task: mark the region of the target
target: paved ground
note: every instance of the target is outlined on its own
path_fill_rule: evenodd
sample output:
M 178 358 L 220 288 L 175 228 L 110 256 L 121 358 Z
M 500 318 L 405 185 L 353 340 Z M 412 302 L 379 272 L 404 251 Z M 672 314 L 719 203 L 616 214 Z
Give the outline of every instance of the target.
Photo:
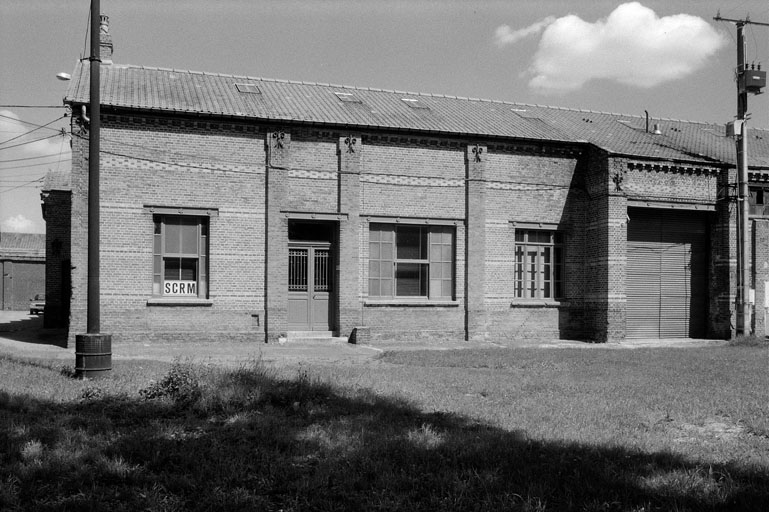
M 423 349 L 440 350 L 470 348 L 484 346 L 476 342 L 426 342 L 377 344 L 376 347 L 343 343 L 295 342 L 265 344 L 221 341 L 214 343 L 184 343 L 170 344 L 112 343 L 112 360 L 129 359 L 148 359 L 164 361 L 172 361 L 177 358 L 191 358 L 196 362 L 235 365 L 254 359 L 277 363 L 284 362 L 310 361 L 345 364 L 372 363 L 384 350 L 416 350 Z M 0 354 L 10 354 L 18 357 L 59 359 L 74 365 L 75 346 L 66 347 L 66 331 L 43 328 L 42 317 L 32 316 L 24 312 L 0 311 Z M 691 347 L 724 345 L 726 341 L 712 340 L 634 340 L 622 343 L 594 344 L 568 340 L 540 341 L 530 344 L 541 348 L 624 349 L 631 349 L 649 347 Z M 509 344 L 490 341 L 485 347 L 503 347 Z M 526 346 L 526 343 L 515 343 L 515 346 Z

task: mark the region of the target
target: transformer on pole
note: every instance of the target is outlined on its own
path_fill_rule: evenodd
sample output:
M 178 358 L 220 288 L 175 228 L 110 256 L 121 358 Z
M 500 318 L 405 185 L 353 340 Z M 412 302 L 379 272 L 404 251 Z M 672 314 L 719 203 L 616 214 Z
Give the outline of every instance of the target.
M 748 111 L 748 94 L 760 94 L 766 85 L 766 72 L 754 66 L 751 70 L 746 63 L 744 29 L 745 25 L 750 24 L 769 26 L 767 23 L 752 22 L 749 18 L 739 20 L 722 18 L 719 13 L 713 20 L 735 23 L 737 28 L 737 61 L 736 76 L 738 93 L 737 100 L 737 120 L 727 126 L 727 134 L 736 137 L 738 198 L 737 221 L 737 307 L 737 335 L 752 335 L 751 276 L 751 244 L 749 210 L 748 163 L 748 134 L 747 121 L 750 117 Z

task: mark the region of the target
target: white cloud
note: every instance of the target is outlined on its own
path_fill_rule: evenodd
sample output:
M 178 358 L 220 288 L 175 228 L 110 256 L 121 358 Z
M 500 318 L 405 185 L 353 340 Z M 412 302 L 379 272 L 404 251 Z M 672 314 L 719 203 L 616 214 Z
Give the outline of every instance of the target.
M 16 232 L 21 233 L 32 232 L 34 225 L 33 221 L 20 214 L 17 215 L 3 220 L 0 226 L 4 232 Z
M 528 36 L 538 34 L 549 25 L 556 21 L 555 17 L 550 16 L 525 28 L 517 30 L 512 30 L 511 26 L 505 25 L 498 27 L 495 33 L 495 40 L 497 45 L 501 47 L 515 43 Z
M 727 40 L 704 20 L 695 16 L 684 14 L 660 17 L 652 10 L 636 2 L 621 4 L 606 18 L 593 23 L 587 22 L 575 15 L 569 15 L 550 21 L 546 20 L 516 32 L 502 26 L 497 29 L 496 40 L 514 42 L 527 35 L 538 32 L 542 23 L 542 36 L 527 75 L 533 76 L 529 83 L 530 88 L 544 94 L 565 93 L 579 89 L 591 80 L 602 79 L 636 87 L 649 88 L 667 82 L 683 78 L 701 68 L 711 56 L 726 44 Z

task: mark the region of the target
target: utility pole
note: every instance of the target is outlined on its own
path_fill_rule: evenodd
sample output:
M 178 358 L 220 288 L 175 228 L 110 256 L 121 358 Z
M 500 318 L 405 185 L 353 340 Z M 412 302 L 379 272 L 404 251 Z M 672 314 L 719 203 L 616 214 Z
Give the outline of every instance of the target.
M 769 26 L 769 23 L 752 22 L 748 16 L 744 19 L 730 19 L 722 18 L 719 13 L 713 20 L 735 23 L 737 30 L 737 61 L 736 76 L 738 93 L 737 100 L 737 120 L 726 130 L 736 136 L 738 198 L 737 219 L 737 264 L 738 268 L 737 319 L 737 335 L 752 335 L 752 312 L 750 300 L 751 280 L 751 241 L 749 211 L 748 163 L 748 140 L 747 121 L 750 116 L 748 112 L 748 93 L 759 94 L 766 83 L 766 73 L 759 68 L 749 69 L 746 60 L 744 30 L 745 25 L 750 24 Z
M 91 0 L 90 33 L 90 47 L 89 146 L 88 179 L 88 223 L 87 274 L 87 309 L 86 334 L 76 334 L 76 374 L 83 378 L 102 376 L 112 368 L 111 359 L 111 334 L 100 334 L 100 182 L 99 178 L 100 150 L 100 111 L 101 17 L 99 0 Z
M 88 235 L 88 267 L 87 290 L 87 334 L 99 333 L 100 329 L 100 256 L 99 252 L 100 230 L 100 214 L 99 210 L 100 200 L 99 168 L 100 152 L 100 66 L 101 60 L 100 37 L 100 0 L 91 0 L 90 39 L 90 125 L 89 138 Z

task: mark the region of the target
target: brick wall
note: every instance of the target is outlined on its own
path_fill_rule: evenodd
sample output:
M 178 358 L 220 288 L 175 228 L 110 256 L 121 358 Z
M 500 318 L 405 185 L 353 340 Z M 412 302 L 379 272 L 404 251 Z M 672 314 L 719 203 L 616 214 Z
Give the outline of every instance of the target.
M 114 334 L 115 341 L 181 338 L 216 339 L 222 334 L 242 340 L 262 341 L 265 304 L 265 135 L 253 126 L 151 117 L 106 116 L 102 116 L 101 145 L 101 331 Z M 153 214 L 149 206 L 213 209 L 219 214 L 210 219 L 209 288 L 210 304 L 185 307 L 156 306 L 149 303 L 152 293 Z M 72 336 L 85 330 L 87 249 L 87 136 L 85 132 L 73 142 L 72 263 L 73 267 Z
M 754 219 L 752 223 L 753 231 L 753 253 L 752 257 L 754 272 L 755 304 L 753 318 L 753 329 L 756 336 L 762 337 L 767 335 L 767 298 L 769 279 L 769 219 Z
M 46 226 L 46 306 L 44 318 L 45 327 L 55 328 L 68 326 L 71 295 L 71 241 L 70 237 L 71 191 L 54 190 L 47 193 L 44 200 L 44 210 Z
M 277 340 L 287 329 L 288 226 L 291 219 L 318 216 L 333 226 L 337 265 L 332 328 L 341 335 L 350 335 L 357 327 L 369 340 L 460 339 L 518 342 L 534 338 L 587 338 L 601 342 L 624 339 L 626 306 L 625 280 L 628 201 L 643 198 L 713 205 L 721 176 L 716 170 L 688 170 L 664 161 L 653 166 L 609 155 L 594 148 L 540 143 L 477 143 L 450 137 L 378 132 L 352 133 L 295 126 L 271 126 L 155 116 L 135 117 L 109 114 L 102 117 L 101 242 L 102 331 L 121 341 L 208 339 Z M 452 225 L 455 235 L 454 297 L 449 302 L 414 305 L 376 299 L 368 296 L 369 224 L 375 222 Z M 152 302 L 153 207 L 210 209 L 209 299 L 191 307 Z M 514 293 L 515 229 L 532 229 L 538 222 L 565 235 L 564 300 L 519 300 Z M 74 137 L 72 189 L 72 335 L 85 330 L 87 193 L 87 133 Z M 718 231 L 729 212 L 720 206 L 712 225 L 714 278 L 710 309 L 720 315 L 732 284 L 720 276 L 719 261 L 729 261 L 730 231 Z M 710 332 L 717 336 L 726 321 L 714 321 Z

